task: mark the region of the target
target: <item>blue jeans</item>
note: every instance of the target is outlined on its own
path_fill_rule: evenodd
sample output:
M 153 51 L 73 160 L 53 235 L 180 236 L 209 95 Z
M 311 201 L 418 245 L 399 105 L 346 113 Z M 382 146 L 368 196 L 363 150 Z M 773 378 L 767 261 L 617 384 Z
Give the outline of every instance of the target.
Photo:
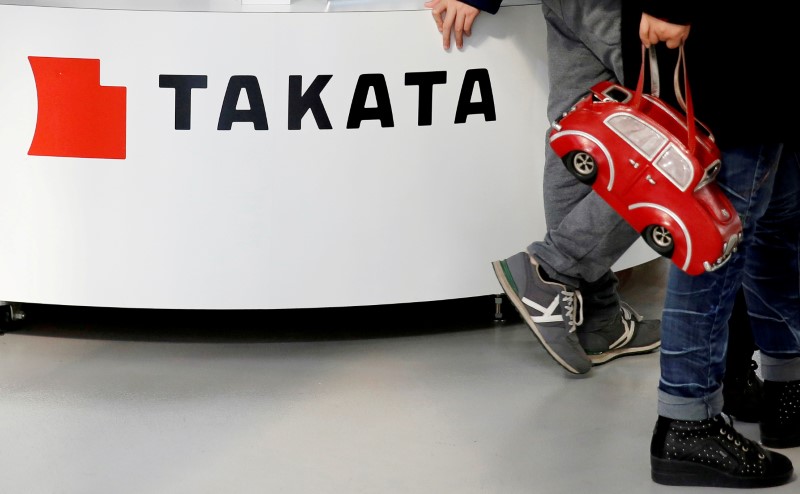
M 767 380 L 783 381 L 800 380 L 800 275 L 798 269 L 800 238 L 800 163 L 798 149 L 777 145 L 744 147 L 723 151 L 722 168 L 717 180 L 732 202 L 743 222 L 743 241 L 734 257 L 721 270 L 692 277 L 671 265 L 662 320 L 661 373 L 658 390 L 658 415 L 681 420 L 702 420 L 719 414 L 722 409 L 722 381 L 724 376 L 728 325 L 737 289 L 743 285 L 754 337 L 762 356 L 762 376 Z

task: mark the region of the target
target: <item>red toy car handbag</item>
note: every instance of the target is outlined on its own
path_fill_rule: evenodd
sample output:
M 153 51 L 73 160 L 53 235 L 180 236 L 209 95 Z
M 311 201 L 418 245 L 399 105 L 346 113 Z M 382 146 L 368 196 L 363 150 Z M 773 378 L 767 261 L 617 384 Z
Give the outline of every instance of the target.
M 635 92 L 608 80 L 592 86 L 590 93 L 551 125 L 550 145 L 572 174 L 588 185 L 630 224 L 657 253 L 668 258 L 684 272 L 694 275 L 717 269 L 730 259 L 741 239 L 742 227 L 738 214 L 714 180 L 721 166 L 719 150 L 710 131 L 695 119 L 686 72 L 684 52 L 681 46 L 674 79 L 676 95 L 685 115 L 659 99 L 658 73 L 654 49 L 650 49 L 651 94 L 644 94 L 645 60 L 643 47 L 642 68 Z M 681 95 L 679 75 L 682 68 L 684 77 L 685 101 Z

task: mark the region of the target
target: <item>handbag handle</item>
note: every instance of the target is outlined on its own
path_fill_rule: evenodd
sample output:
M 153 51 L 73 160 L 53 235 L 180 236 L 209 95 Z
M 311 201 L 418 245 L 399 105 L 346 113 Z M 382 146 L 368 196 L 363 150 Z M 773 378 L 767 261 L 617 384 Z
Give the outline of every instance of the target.
M 686 113 L 687 121 L 687 144 L 690 154 L 694 154 L 696 147 L 696 123 L 686 67 L 684 48 L 681 44 L 673 78 L 674 89 L 677 101 L 681 108 Z M 651 94 L 659 98 L 660 90 L 659 74 L 654 44 L 648 50 L 648 56 L 651 79 Z M 645 70 L 645 53 L 646 47 L 642 44 L 642 64 L 632 105 L 637 110 L 640 106 L 644 88 Z M 680 80 L 681 69 L 683 73 L 683 86 L 685 90 L 685 98 L 681 89 Z

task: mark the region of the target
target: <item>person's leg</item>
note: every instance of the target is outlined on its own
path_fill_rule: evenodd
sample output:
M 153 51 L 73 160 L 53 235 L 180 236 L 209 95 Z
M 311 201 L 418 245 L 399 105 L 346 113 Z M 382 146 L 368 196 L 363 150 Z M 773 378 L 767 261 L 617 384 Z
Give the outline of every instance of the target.
M 783 147 L 776 145 L 733 150 L 723 153 L 723 167 L 716 181 L 726 192 L 743 221 L 744 239 L 737 254 L 720 270 L 692 277 L 671 266 L 663 312 L 663 335 L 661 357 L 661 375 L 658 392 L 658 420 L 651 444 L 652 477 L 657 483 L 680 485 L 710 485 L 736 487 L 758 487 L 785 483 L 792 475 L 792 463 L 784 456 L 767 450 L 737 433 L 721 413 L 723 407 L 722 384 L 725 368 L 728 322 L 737 292 L 742 285 L 742 280 L 760 276 L 753 261 L 756 257 L 774 262 L 784 254 L 778 253 L 786 246 L 774 245 L 767 247 L 776 257 L 764 257 L 767 251 L 759 252 L 755 249 L 757 224 L 766 218 L 773 191 Z M 774 337 L 781 340 L 775 344 L 799 353 L 800 335 L 785 325 Z M 777 294 L 771 304 L 777 315 L 797 313 L 785 295 Z M 754 334 L 760 347 L 759 332 L 763 329 L 754 325 Z M 789 184 L 797 195 L 797 181 Z M 699 451 L 692 445 L 705 444 Z M 778 229 L 787 227 L 784 222 Z
M 610 267 L 638 237 L 637 233 L 587 185 L 580 182 L 570 173 L 549 145 L 549 130 L 545 136 L 545 164 L 543 180 L 544 211 L 548 232 L 544 241 L 533 243 L 528 249 L 528 253 L 539 259 L 545 272 L 552 278 L 577 289 L 582 281 L 594 282 L 607 275 Z M 591 86 L 604 80 L 616 79 L 622 72 L 620 25 L 620 0 L 593 1 L 589 0 L 567 1 L 543 0 L 542 9 L 547 28 L 548 70 L 549 77 L 548 118 L 552 122 L 588 92 Z
M 746 265 L 750 269 L 756 224 L 767 211 L 782 147 L 778 145 L 737 149 L 723 154 L 723 166 L 716 181 L 725 191 L 743 222 L 743 239 L 738 252 L 719 270 L 692 277 L 671 266 L 662 316 L 663 333 L 661 357 L 661 378 L 659 382 L 659 413 L 670 418 L 691 420 L 710 418 L 720 413 L 723 405 L 721 387 L 724 374 L 728 332 L 727 324 L 731 314 L 737 292 L 742 285 Z
M 617 290 L 618 280 L 609 267 L 638 239 L 638 234 L 587 185 L 575 179 L 549 145 L 546 138 L 543 187 L 544 209 L 548 231 L 544 240 L 530 245 L 526 250 L 538 260 L 550 278 L 579 290 L 582 296 L 584 322 L 576 330 L 581 344 L 595 365 L 609 361 L 618 356 L 653 351 L 659 346 L 659 321 L 645 321 L 629 306 L 621 304 Z M 621 2 L 617 0 L 585 0 L 564 2 L 544 0 L 543 12 L 548 28 L 548 61 L 550 84 L 548 103 L 548 116 L 551 122 L 588 92 L 590 87 L 603 80 L 618 80 L 622 78 L 621 20 Z
M 749 313 L 755 329 L 754 336 L 761 351 L 761 368 L 764 381 L 764 406 L 760 426 L 762 444 L 776 448 L 800 446 L 800 273 L 800 186 L 800 158 L 796 149 L 785 150 L 777 172 L 770 207 L 756 228 L 743 283 Z
M 758 366 L 753 357 L 756 347 L 748 314 L 743 287 L 736 294 L 731 316 L 728 322 L 728 333 L 726 367 L 722 390 L 724 402 L 723 412 L 742 422 L 759 422 L 763 396 L 763 382 L 756 373 Z
M 584 373 L 589 371 L 592 364 L 579 342 L 575 329 L 584 322 L 578 278 L 566 277 L 556 278 L 557 269 L 543 264 L 553 263 L 545 256 L 538 258 L 529 250 L 493 263 L 495 273 L 506 295 L 533 333 L 552 357 L 569 372 Z M 587 22 L 600 22 L 598 31 L 607 38 L 602 42 L 604 54 L 618 53 L 614 61 L 621 71 L 621 51 L 619 47 L 619 0 L 602 0 L 594 9 L 589 2 L 577 1 L 544 0 L 542 9 L 547 28 L 549 80 L 548 118 L 553 119 L 583 96 L 594 83 L 614 77 L 611 61 L 597 56 L 575 29 L 589 32 Z M 545 142 L 545 154 L 544 211 L 548 227 L 556 225 L 584 198 L 590 195 L 591 189 L 579 182 L 569 174 L 550 148 L 549 143 Z M 606 217 L 620 224 L 621 218 L 596 195 L 592 195 L 591 200 L 600 203 Z M 558 255 L 558 250 L 554 246 L 541 249 L 542 255 L 551 250 Z M 609 264 L 593 278 L 598 279 L 608 270 Z M 603 15 L 586 18 L 591 11 Z M 539 259 L 545 260 L 540 266 Z

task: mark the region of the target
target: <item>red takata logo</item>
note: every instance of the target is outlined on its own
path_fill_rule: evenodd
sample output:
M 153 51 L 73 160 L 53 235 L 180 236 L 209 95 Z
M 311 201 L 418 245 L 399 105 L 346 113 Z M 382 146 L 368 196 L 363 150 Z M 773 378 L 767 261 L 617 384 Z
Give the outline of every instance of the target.
M 38 156 L 122 159 L 126 158 L 126 87 L 108 87 L 100 85 L 100 60 L 92 59 L 37 57 L 30 56 L 29 60 L 32 68 L 37 90 L 38 114 L 35 132 L 28 154 Z

